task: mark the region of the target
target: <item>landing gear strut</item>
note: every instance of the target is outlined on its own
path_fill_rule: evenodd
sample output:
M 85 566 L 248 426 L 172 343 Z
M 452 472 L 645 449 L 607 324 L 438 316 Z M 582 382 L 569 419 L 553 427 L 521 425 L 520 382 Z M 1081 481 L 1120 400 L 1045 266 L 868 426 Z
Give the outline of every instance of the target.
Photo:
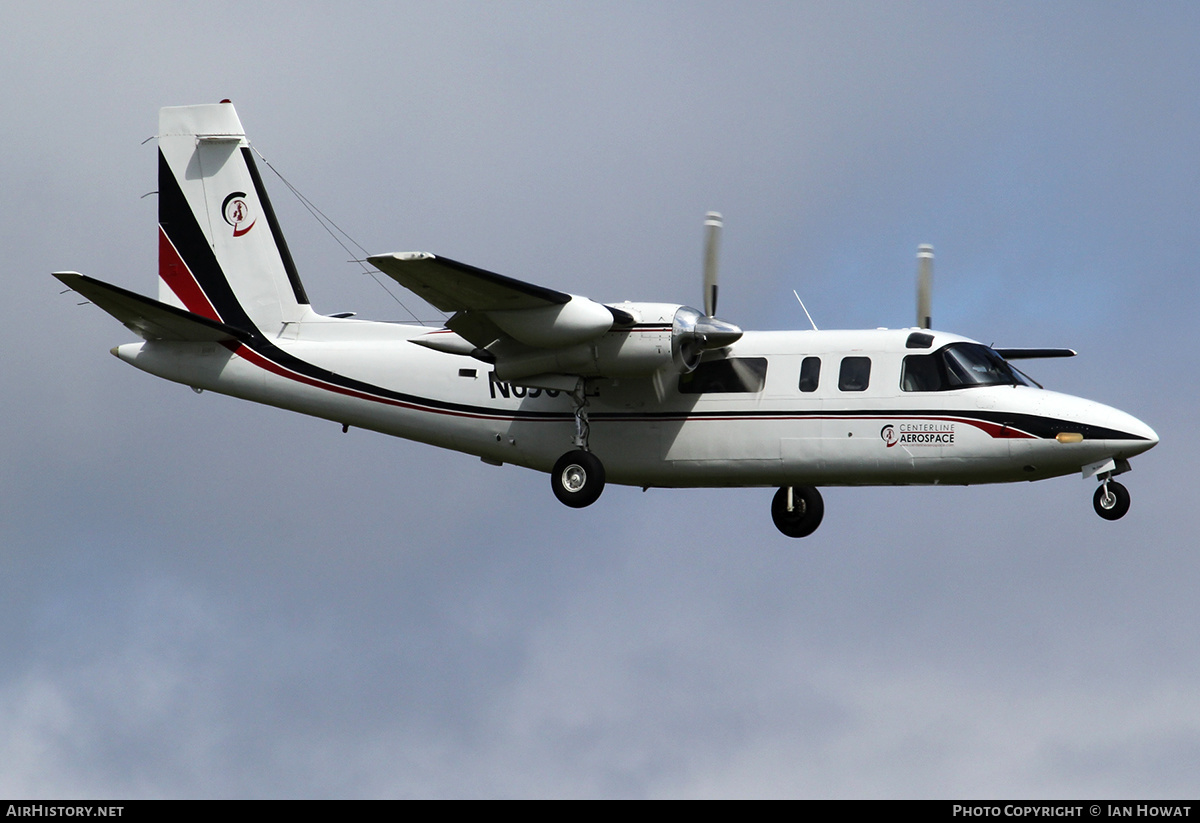
M 584 451 L 588 451 L 588 440 L 590 432 L 590 425 L 587 414 L 586 384 L 584 379 L 580 378 L 570 394 L 572 403 L 575 426 L 575 434 L 573 438 L 573 445 Z
M 552 488 L 558 500 L 569 507 L 582 508 L 594 503 L 602 493 L 605 482 L 605 472 L 602 462 L 588 450 L 588 440 L 590 429 L 586 408 L 585 382 L 581 377 L 571 395 L 575 425 L 575 434 L 572 442 L 577 448 L 559 458 L 551 473 Z
M 1109 478 L 1105 478 L 1095 492 L 1093 499 L 1094 508 L 1098 515 L 1107 520 L 1114 521 L 1120 519 L 1128 512 L 1130 505 L 1130 494 L 1123 485 Z
M 820 524 L 823 517 L 824 509 L 822 497 L 816 487 L 802 486 L 782 487 L 775 493 L 771 506 L 772 517 L 776 526 L 784 535 L 795 538 L 805 537 L 814 532 Z

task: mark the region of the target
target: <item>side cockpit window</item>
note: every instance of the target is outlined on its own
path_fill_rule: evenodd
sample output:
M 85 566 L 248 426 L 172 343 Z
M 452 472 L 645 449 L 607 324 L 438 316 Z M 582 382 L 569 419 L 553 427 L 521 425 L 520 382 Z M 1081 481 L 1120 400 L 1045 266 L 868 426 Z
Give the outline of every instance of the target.
M 871 368 L 871 361 L 869 357 L 857 356 L 850 356 L 842 358 L 839 375 L 839 390 L 850 392 L 864 391 L 868 388 Z
M 944 387 L 937 355 L 908 355 L 903 360 L 901 382 L 902 390 L 908 392 L 926 392 L 941 391 Z
M 932 392 L 984 386 L 1007 385 L 1031 385 L 995 351 L 981 344 L 969 343 L 953 343 L 929 355 L 907 355 L 903 360 L 900 385 L 902 390 L 908 392 Z
M 811 356 L 805 357 L 802 362 L 799 379 L 799 390 L 806 393 L 813 392 L 818 388 L 819 382 L 821 361 L 819 357 Z

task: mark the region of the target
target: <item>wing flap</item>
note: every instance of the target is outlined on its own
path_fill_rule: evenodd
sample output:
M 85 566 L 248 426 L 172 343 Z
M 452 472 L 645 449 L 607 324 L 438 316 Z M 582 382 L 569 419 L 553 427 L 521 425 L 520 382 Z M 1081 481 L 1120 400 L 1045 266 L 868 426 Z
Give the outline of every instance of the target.
M 110 314 L 143 339 L 188 342 L 218 342 L 247 339 L 248 334 L 233 327 L 75 272 L 56 272 L 52 275 L 78 293 Z
M 485 347 L 499 339 L 506 336 L 505 332 L 490 319 L 486 313 L 465 311 L 457 313 L 444 325 L 477 347 L 481 348 Z

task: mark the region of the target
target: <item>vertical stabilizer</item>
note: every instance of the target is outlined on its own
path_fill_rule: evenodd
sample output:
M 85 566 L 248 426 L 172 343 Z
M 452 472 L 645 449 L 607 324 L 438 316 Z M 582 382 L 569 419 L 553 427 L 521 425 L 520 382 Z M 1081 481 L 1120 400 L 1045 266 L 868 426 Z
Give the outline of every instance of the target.
M 249 332 L 277 335 L 285 323 L 299 321 L 308 311 L 308 302 L 261 179 L 242 126 L 231 102 L 217 104 L 164 108 L 159 113 L 159 300 Z

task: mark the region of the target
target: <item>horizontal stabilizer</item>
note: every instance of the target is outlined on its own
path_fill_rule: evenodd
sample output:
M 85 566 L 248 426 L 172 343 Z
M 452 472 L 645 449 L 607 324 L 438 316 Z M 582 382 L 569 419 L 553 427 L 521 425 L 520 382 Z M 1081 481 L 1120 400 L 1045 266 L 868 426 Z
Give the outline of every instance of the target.
M 402 252 L 368 257 L 368 262 L 440 310 L 448 312 L 471 311 L 502 311 L 545 307 L 565 304 L 571 300 L 571 295 L 518 280 L 425 252 Z
M 196 342 L 217 342 L 246 339 L 249 334 L 230 326 L 75 272 L 55 272 L 54 276 L 66 285 L 113 316 L 145 340 L 158 340 Z
M 1071 349 L 1059 348 L 998 348 L 994 350 L 1006 360 L 1071 357 L 1076 356 L 1077 352 Z

